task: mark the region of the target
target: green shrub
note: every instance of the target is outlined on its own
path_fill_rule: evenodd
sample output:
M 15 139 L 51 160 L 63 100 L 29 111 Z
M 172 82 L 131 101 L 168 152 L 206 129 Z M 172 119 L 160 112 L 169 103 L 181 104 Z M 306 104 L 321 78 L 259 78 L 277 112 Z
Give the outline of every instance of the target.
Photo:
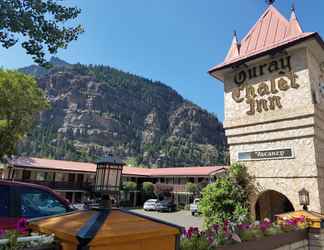
M 154 192 L 154 184 L 151 182 L 143 182 L 143 192 L 146 194 L 153 194 Z
M 194 183 L 188 182 L 187 184 L 186 182 L 185 188 L 186 192 L 193 193 L 199 192 L 198 191 L 198 185 Z
M 222 224 L 226 220 L 239 224 L 249 221 L 249 210 L 248 195 L 250 188 L 248 177 L 245 167 L 236 163 L 230 169 L 226 175 L 217 179 L 215 183 L 210 184 L 205 187 L 202 192 L 202 197 L 199 203 L 199 211 L 204 217 L 205 226 L 208 228 L 215 224 Z
M 256 227 L 252 227 L 252 228 L 244 230 L 245 231 L 240 232 L 240 234 L 239 235 L 242 241 L 247 241 L 259 239 L 263 237 L 264 237 L 264 235 L 260 228 Z
M 265 230 L 264 233 L 265 236 L 270 236 L 277 235 L 283 233 L 283 232 L 280 226 L 278 225 L 273 225 L 273 226 Z
M 180 250 L 208 250 L 209 248 L 208 240 L 204 237 L 196 236 L 194 236 L 189 239 L 187 238 L 182 239 L 180 243 Z
M 124 182 L 123 185 L 123 189 L 125 192 L 136 191 L 137 187 L 137 184 L 135 182 L 131 181 L 126 181 L 128 182 Z

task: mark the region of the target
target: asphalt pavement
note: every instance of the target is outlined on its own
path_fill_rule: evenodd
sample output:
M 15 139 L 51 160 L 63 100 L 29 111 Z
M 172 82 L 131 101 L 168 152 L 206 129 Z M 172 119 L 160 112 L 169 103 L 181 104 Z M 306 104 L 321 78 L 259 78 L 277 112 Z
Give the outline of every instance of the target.
M 197 227 L 201 229 L 202 229 L 203 223 L 203 219 L 202 217 L 194 216 L 191 215 L 190 211 L 183 210 L 175 212 L 169 212 L 171 213 L 163 212 L 163 213 L 152 211 L 145 211 L 142 209 L 131 209 L 130 211 L 137 213 L 154 218 L 181 226 L 186 228 L 193 227 Z

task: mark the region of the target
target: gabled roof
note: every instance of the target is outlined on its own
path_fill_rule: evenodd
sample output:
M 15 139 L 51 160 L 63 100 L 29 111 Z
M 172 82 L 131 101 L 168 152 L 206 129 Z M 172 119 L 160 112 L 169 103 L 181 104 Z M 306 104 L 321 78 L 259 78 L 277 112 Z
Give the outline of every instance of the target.
M 307 33 L 303 32 L 296 16 L 294 8 L 292 11 L 291 17 L 289 21 L 272 5 L 270 5 L 247 34 L 241 41 L 235 43 L 236 37 L 234 37 L 231 47 L 223 63 L 216 66 L 209 70 L 211 74 L 228 66 L 238 63 L 244 59 L 247 59 L 251 57 L 284 45 L 301 40 L 304 38 L 314 35 L 316 33 Z
M 151 177 L 174 176 L 207 176 L 215 174 L 220 173 L 226 170 L 226 166 L 210 166 L 206 167 L 187 167 L 165 168 L 157 168 L 153 169 L 133 167 L 123 167 L 123 175 L 138 177 Z M 75 172 L 79 172 L 96 173 L 96 164 L 92 163 L 77 162 L 73 161 L 57 160 L 29 157 L 17 157 L 17 158 L 10 160 L 9 164 L 17 167 L 26 168 L 31 168 L 49 170 L 53 170 Z

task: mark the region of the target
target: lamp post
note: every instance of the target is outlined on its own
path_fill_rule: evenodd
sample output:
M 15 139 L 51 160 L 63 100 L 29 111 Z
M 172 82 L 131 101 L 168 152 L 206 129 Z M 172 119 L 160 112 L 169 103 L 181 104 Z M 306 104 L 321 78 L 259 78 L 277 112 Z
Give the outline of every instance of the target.
M 119 198 L 119 194 L 121 182 L 124 163 L 121 159 L 110 154 L 108 156 L 97 162 L 96 174 L 95 185 L 95 190 L 94 190 L 97 195 L 101 197 L 101 207 L 107 209 L 112 209 L 112 203 L 109 195 L 117 195 L 116 199 L 118 204 Z
M 308 209 L 308 207 L 307 207 L 309 204 L 309 192 L 304 188 L 300 190 L 299 193 L 299 197 L 300 205 L 303 206 L 303 210 L 307 211 Z

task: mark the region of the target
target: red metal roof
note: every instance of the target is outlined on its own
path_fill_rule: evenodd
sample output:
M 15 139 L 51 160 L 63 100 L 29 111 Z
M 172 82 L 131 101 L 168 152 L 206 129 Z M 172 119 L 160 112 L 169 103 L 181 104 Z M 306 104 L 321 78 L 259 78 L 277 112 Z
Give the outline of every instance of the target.
M 90 163 L 78 162 L 72 161 L 56 160 L 40 158 L 28 157 L 18 157 L 14 159 L 9 161 L 9 164 L 12 165 L 19 167 L 28 167 L 42 169 L 61 170 L 65 171 L 86 172 L 96 172 L 96 164 Z
M 301 39 L 307 37 L 314 35 L 316 33 L 307 33 L 303 32 L 297 18 L 294 10 L 293 10 L 289 21 L 272 5 L 270 5 L 244 38 L 239 43 L 235 35 L 228 53 L 223 63 L 219 64 L 208 71 L 211 73 L 243 60 L 261 53 Z
M 147 177 L 170 176 L 206 176 L 222 172 L 226 169 L 226 166 L 210 166 L 206 167 L 188 167 L 166 168 L 159 168 L 153 169 L 133 167 L 123 167 L 123 175 L 138 176 Z M 96 173 L 96 164 L 92 163 L 77 162 L 73 161 L 55 160 L 39 158 L 27 157 L 19 157 L 9 161 L 9 164 L 18 167 L 25 167 L 39 169 L 57 170 L 75 172 L 85 172 Z

